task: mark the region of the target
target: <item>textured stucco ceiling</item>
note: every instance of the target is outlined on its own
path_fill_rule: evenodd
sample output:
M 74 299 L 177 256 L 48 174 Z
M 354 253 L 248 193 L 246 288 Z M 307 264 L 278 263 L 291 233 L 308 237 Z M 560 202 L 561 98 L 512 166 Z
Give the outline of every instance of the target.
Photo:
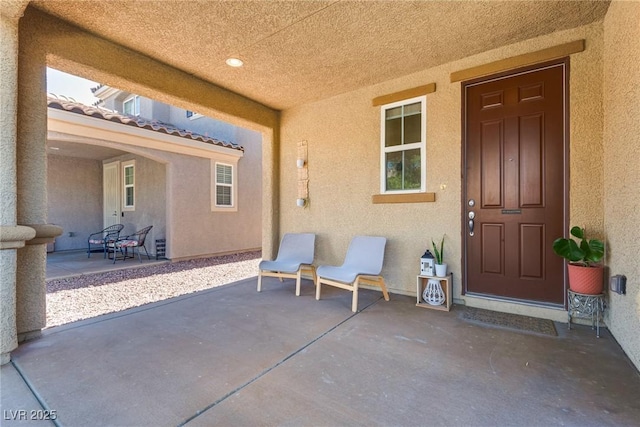
M 609 5 L 608 1 L 246 1 L 135 1 L 37 0 L 30 2 L 33 6 L 107 39 L 274 108 L 283 109 L 343 93 L 533 37 L 602 20 Z M 243 68 L 234 69 L 224 64 L 229 56 L 237 56 L 246 63 Z

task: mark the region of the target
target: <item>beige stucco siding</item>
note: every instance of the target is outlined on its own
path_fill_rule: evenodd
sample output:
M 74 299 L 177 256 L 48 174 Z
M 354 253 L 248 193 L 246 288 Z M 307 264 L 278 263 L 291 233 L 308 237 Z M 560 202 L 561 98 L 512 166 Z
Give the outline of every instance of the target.
M 260 227 L 261 223 L 260 192 L 256 193 L 255 187 L 260 187 L 259 165 L 255 170 L 255 157 L 247 159 L 247 163 L 254 161 L 253 171 L 250 164 L 244 164 L 245 156 L 238 161 L 238 192 L 237 209 L 227 212 L 211 211 L 212 160 L 175 154 L 169 167 L 170 184 L 168 189 L 170 233 L 169 240 L 172 246 L 168 247 L 169 256 L 175 259 L 247 250 L 260 248 L 261 242 Z
M 586 39 L 586 51 L 571 56 L 570 73 L 571 108 L 571 223 L 585 225 L 596 234 L 603 234 L 602 184 L 602 23 L 591 25 L 546 36 L 498 49 L 388 82 L 282 112 L 281 185 L 281 233 L 293 231 L 309 231 L 318 233 L 317 263 L 337 264 L 341 262 L 351 237 L 357 234 L 383 235 L 389 239 L 383 273 L 391 290 L 396 293 L 415 294 L 415 282 L 419 267 L 419 257 L 429 245 L 431 238 L 437 239 L 446 233 L 445 259 L 454 275 L 454 298 L 461 299 L 461 83 L 450 83 L 451 72 L 580 39 Z M 372 98 L 427 84 L 434 81 L 438 90 L 427 96 L 427 191 L 436 193 L 436 201 L 432 203 L 391 204 L 373 205 L 370 196 L 379 193 L 379 119 L 380 109 L 371 105 Z M 296 144 L 303 139 L 308 142 L 308 156 L 310 203 L 306 209 L 294 208 L 296 196 Z M 548 317 L 560 319 L 564 314 L 559 310 L 535 313 Z M 532 309 L 522 306 L 510 305 L 511 311 L 532 313 Z
M 60 251 L 86 248 L 88 235 L 103 229 L 103 215 L 102 206 L 103 202 L 102 185 L 102 163 L 97 160 L 84 159 L 54 155 L 49 155 L 47 159 L 48 165 L 47 174 L 48 218 L 49 222 L 60 226 L 65 230 L 64 234 L 55 239 L 55 250 Z
M 640 3 L 614 1 L 610 7 L 604 23 L 604 64 L 604 148 L 605 228 L 607 240 L 607 262 L 611 274 L 623 274 L 627 276 L 627 295 L 610 294 L 607 323 L 620 344 L 636 366 L 640 367 L 640 266 L 637 255 L 640 215 L 638 199 L 640 176 Z

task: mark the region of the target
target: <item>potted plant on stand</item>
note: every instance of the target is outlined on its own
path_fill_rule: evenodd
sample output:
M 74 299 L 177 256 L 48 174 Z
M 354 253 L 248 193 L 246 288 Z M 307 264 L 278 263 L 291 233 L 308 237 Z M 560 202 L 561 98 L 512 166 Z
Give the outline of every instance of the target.
M 588 240 L 585 236 L 585 229 L 575 226 L 570 230 L 570 234 L 581 241 L 579 245 L 573 238 L 558 238 L 553 243 L 553 249 L 556 254 L 564 258 L 568 261 L 567 267 L 570 289 L 575 293 L 596 295 L 603 293 L 603 276 L 604 266 L 598 263 L 604 257 L 604 243 L 597 239 Z
M 434 251 L 435 265 L 435 272 L 437 277 L 446 277 L 447 273 L 447 264 L 443 263 L 443 257 L 444 235 L 440 242 L 439 249 L 437 244 L 432 240 L 432 246 Z

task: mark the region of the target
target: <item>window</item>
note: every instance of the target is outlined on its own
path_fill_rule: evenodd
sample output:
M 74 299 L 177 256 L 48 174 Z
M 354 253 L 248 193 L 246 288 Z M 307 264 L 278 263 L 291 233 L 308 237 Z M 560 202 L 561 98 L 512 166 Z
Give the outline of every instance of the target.
M 424 192 L 426 187 L 426 96 L 418 97 L 381 106 L 381 193 L 411 193 Z
M 136 116 L 140 115 L 140 96 L 135 95 L 129 98 L 123 102 L 123 114 L 128 115 Z
M 197 118 L 203 117 L 202 114 L 197 113 L 193 111 L 187 110 L 186 111 L 186 117 L 192 120 L 199 119 Z
M 233 207 L 234 198 L 233 195 L 233 166 L 216 162 L 215 169 L 215 205 L 218 207 Z
M 130 161 L 122 163 L 123 178 L 123 210 L 130 211 L 135 210 L 135 160 Z

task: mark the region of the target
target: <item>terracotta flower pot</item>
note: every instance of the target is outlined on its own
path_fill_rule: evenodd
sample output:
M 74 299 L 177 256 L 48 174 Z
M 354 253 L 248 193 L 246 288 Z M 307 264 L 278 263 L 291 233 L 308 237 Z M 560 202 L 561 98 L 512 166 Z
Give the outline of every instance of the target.
M 603 273 L 604 269 L 602 265 L 588 267 L 572 264 L 568 264 L 568 270 L 569 286 L 572 291 L 576 293 L 597 295 L 603 293 Z

